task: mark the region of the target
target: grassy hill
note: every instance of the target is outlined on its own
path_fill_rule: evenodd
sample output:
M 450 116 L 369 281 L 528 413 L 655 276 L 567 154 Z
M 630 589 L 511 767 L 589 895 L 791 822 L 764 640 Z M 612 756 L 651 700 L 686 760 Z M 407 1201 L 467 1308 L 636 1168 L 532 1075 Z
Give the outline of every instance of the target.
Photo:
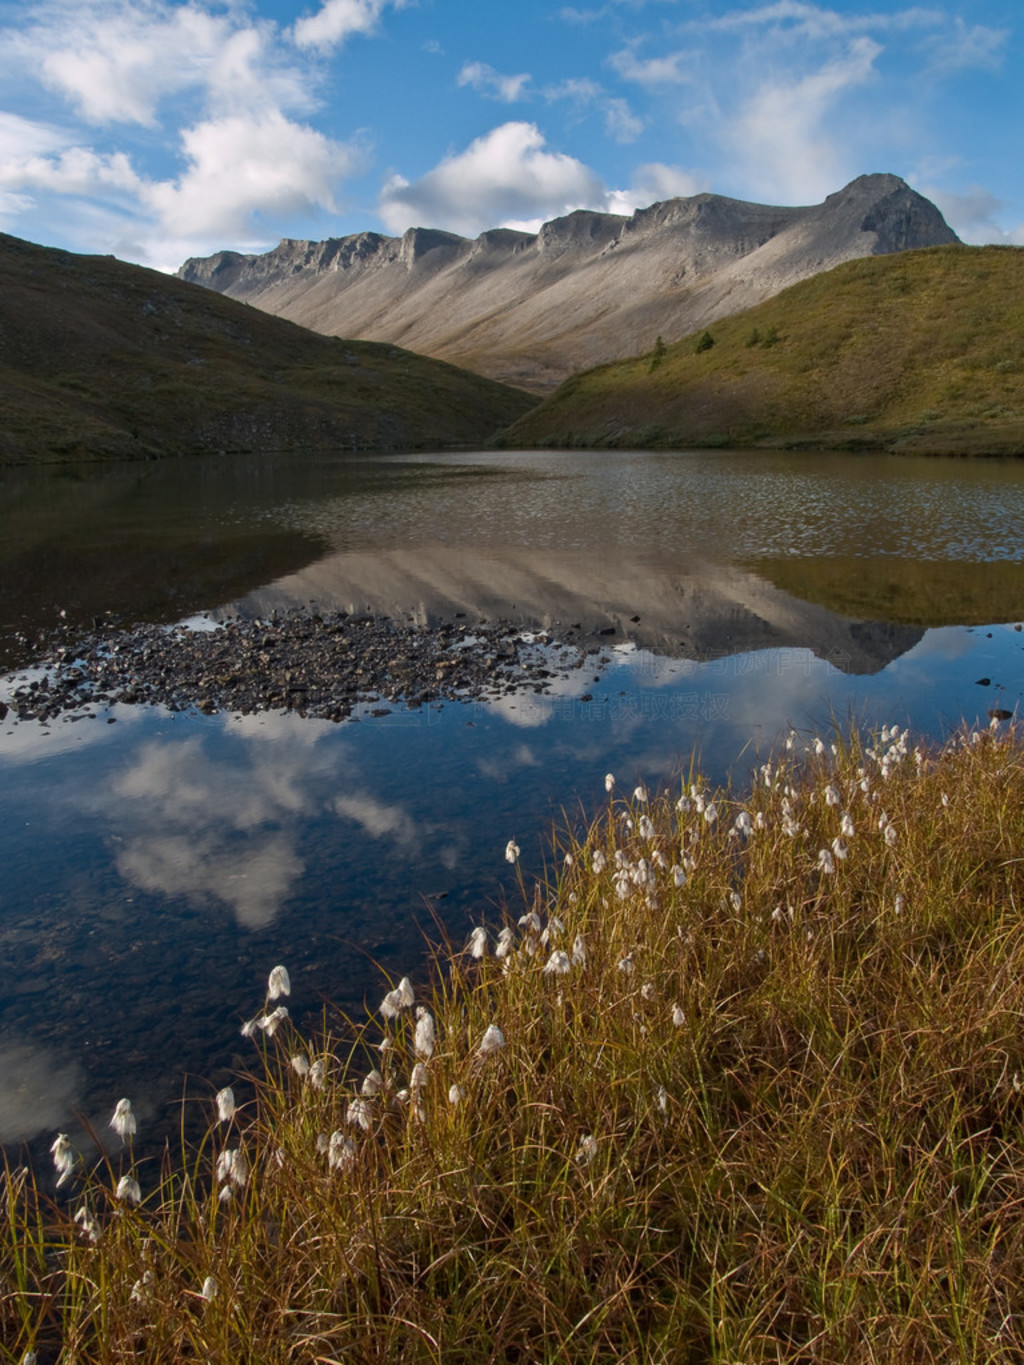
M 838 448 L 969 454 L 1024 454 L 1024 250 L 998 247 L 971 248 L 958 245 L 857 260 L 789 288 L 772 300 L 641 357 L 574 375 L 550 398 L 502 434 L 501 444 L 526 446 L 668 448 L 715 445 Z
M 221 451 L 431 448 L 453 444 L 477 444 L 528 410 L 536 400 L 518 390 L 391 346 L 328 338 L 180 280 L 109 258 L 78 256 L 0 235 L 0 464 L 162 456 Z

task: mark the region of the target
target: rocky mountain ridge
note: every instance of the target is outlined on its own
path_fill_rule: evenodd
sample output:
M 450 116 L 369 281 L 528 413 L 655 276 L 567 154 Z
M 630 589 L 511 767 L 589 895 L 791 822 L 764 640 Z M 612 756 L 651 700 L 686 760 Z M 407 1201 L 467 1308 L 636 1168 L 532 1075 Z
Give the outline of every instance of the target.
M 650 349 L 659 335 L 667 342 L 768 299 L 790 285 L 851 259 L 958 241 L 936 208 L 895 175 L 863 175 L 815 207 L 774 207 L 706 194 L 660 202 L 626 216 L 581 210 L 544 224 L 537 234 L 494 228 L 471 240 L 439 229 L 413 228 L 397 239 L 369 231 L 319 242 L 286 240 L 266 254 L 250 256 L 228 251 L 186 261 L 178 275 L 325 334 L 390 342 L 544 394 L 572 372 Z

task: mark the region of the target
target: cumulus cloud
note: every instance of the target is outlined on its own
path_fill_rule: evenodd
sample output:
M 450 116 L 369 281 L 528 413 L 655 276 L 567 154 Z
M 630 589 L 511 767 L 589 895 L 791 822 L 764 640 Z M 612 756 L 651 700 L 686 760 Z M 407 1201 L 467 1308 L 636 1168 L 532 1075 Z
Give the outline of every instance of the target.
M 668 199 L 693 196 L 709 189 L 711 185 L 707 179 L 683 168 L 660 163 L 647 163 L 637 167 L 632 177 L 630 187 L 625 190 L 615 190 L 609 195 L 608 208 L 611 212 L 628 215 L 637 210 Z
M 571 156 L 547 150 L 545 138 L 534 123 L 509 122 L 474 140 L 464 151 L 450 156 L 413 183 L 395 175 L 384 187 L 377 212 L 392 232 L 401 232 L 414 225 L 440 227 L 471 236 L 491 227 L 537 221 L 555 217 L 580 207 L 605 208 L 607 191 L 592 170 Z
M 26 33 L 22 42 L 40 54 L 42 80 L 68 100 L 86 121 L 96 124 L 121 122 L 155 126 L 157 105 L 166 95 L 205 82 L 212 64 L 232 37 L 232 24 L 226 16 L 213 15 L 189 4 L 178 7 L 142 3 L 137 5 L 100 6 L 88 3 L 76 9 L 44 9 L 37 24 Z
M 525 87 L 529 84 L 531 78 L 527 72 L 513 75 L 503 75 L 487 64 L 478 61 L 464 64 L 457 78 L 457 84 L 461 87 L 469 86 L 487 97 L 506 103 L 513 103 L 522 98 Z
M 297 20 L 293 30 L 294 41 L 298 47 L 312 47 L 322 50 L 338 47 L 352 35 L 373 33 L 377 28 L 382 14 L 389 4 L 396 8 L 401 8 L 405 0 L 326 0 L 317 14 Z
M 335 206 L 335 193 L 342 178 L 352 170 L 358 156 L 350 146 L 331 140 L 313 128 L 295 123 L 276 110 L 252 118 L 240 115 L 205 121 L 182 132 L 182 147 L 187 168 L 177 180 L 150 184 L 143 196 L 166 232 L 189 237 L 220 236 L 232 239 L 253 234 L 257 218 L 274 218 L 319 207 L 329 209 Z

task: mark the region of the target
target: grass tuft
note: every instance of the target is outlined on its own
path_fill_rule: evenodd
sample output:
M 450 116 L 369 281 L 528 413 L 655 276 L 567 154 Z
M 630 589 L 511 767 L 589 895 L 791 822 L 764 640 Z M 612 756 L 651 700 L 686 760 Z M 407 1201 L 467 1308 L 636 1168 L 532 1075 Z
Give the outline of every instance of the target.
M 235 1365 L 310 1362 L 774 1362 L 1018 1362 L 1024 1349 L 1024 919 L 1024 752 L 1013 728 L 963 733 L 935 754 L 912 748 L 905 733 L 885 729 L 868 741 L 791 743 L 738 794 L 688 777 L 678 794 L 616 796 L 584 833 L 559 835 L 549 875 L 468 950 L 439 949 L 431 987 L 417 1006 L 404 984 L 382 983 L 383 1011 L 306 1039 L 286 1019 L 260 1034 L 264 1062 L 251 1100 L 211 1125 L 204 1140 L 154 1173 L 131 1163 L 74 1169 L 54 1196 L 50 1176 L 8 1167 L 2 1180 L 1 1357 L 92 1365 L 199 1360 Z M 123 1175 L 140 1180 L 142 1204 L 113 1195 Z

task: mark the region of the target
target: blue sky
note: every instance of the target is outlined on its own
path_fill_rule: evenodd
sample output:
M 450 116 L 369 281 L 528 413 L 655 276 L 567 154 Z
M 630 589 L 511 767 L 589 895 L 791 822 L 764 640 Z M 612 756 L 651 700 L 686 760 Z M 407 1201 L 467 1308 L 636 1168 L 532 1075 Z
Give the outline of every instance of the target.
M 530 227 L 579 206 L 626 213 L 662 198 L 708 191 L 771 204 L 812 204 L 866 171 L 895 172 L 936 202 L 965 241 L 1024 243 L 1024 11 L 1008 0 L 953 0 L 903 6 L 884 0 L 822 5 L 796 0 L 714 3 L 697 0 L 316 0 L 0 0 L 0 230 L 44 244 L 101 253 L 165 269 L 221 248 L 261 252 L 285 237 L 321 239 L 369 229 L 398 235 L 411 225 L 439 226 L 471 236 L 499 224 Z

